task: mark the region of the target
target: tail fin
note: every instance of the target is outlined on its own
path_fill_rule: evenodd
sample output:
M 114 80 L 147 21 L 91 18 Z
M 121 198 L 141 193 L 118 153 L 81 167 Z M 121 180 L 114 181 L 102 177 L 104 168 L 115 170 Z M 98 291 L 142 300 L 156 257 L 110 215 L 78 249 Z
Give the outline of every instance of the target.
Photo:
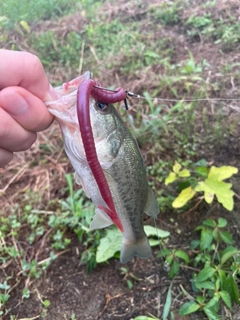
M 128 243 L 124 242 L 124 238 L 123 241 L 121 251 L 120 259 L 121 263 L 125 263 L 132 259 L 135 256 L 137 256 L 141 258 L 146 259 L 152 256 L 152 251 L 148 241 L 147 237 L 145 237 L 140 240 L 139 240 L 135 243 Z

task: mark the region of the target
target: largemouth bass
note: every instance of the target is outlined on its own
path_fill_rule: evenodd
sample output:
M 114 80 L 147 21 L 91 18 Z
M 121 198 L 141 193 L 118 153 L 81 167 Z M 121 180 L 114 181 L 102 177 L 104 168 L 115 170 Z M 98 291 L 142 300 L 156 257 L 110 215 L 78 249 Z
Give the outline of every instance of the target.
M 120 262 L 125 263 L 135 256 L 142 258 L 147 258 L 151 256 L 152 252 L 147 238 L 144 232 L 143 225 L 144 212 L 156 219 L 159 212 L 159 207 L 154 195 L 148 184 L 146 170 L 137 143 L 124 123 L 114 107 L 110 104 L 103 104 L 90 97 L 89 109 L 92 129 L 97 156 L 107 182 L 110 189 L 117 217 L 112 217 L 108 214 L 108 210 L 104 209 L 108 207 L 102 196 L 97 182 L 87 160 L 80 132 L 76 106 L 77 92 L 78 86 L 86 80 L 90 79 L 90 73 L 86 72 L 85 74 L 55 89 L 59 97 L 59 100 L 46 103 L 50 112 L 55 116 L 61 128 L 64 141 L 64 147 L 67 154 L 75 171 L 75 178 L 77 183 L 82 186 L 86 194 L 93 202 L 96 207 L 96 211 L 90 226 L 91 229 L 96 229 L 103 228 L 115 223 L 123 233 L 123 240 L 121 249 Z

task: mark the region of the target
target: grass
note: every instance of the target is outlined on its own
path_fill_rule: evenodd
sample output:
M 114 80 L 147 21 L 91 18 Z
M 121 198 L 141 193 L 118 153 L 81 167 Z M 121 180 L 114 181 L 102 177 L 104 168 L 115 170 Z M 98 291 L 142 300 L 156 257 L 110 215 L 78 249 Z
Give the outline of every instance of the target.
M 0 16 L 5 17 L 3 21 L 2 26 L 7 29 L 12 29 L 17 22 L 24 20 L 28 23 L 35 23 L 40 20 L 44 21 L 45 20 L 55 19 L 67 14 L 73 12 L 77 4 L 77 1 L 55 0 L 48 1 L 44 0 L 34 1 L 33 0 L 27 1 L 22 1 L 16 4 L 16 0 L 11 0 L 7 1 L 1 0 L 0 3 Z
M 35 2 L 10 0 L 0 2 L 0 44 L 2 48 L 24 50 L 35 53 L 40 57 L 52 84 L 56 85 L 76 77 L 79 72 L 90 70 L 95 78 L 103 85 L 111 88 L 122 86 L 128 90 L 141 95 L 144 99 L 129 98 L 130 111 L 128 115 L 122 109 L 120 112 L 139 142 L 150 178 L 150 182 L 156 193 L 162 212 L 172 210 L 171 205 L 173 198 L 170 193 L 164 186 L 164 180 L 168 175 L 175 161 L 187 166 L 205 156 L 212 159 L 214 149 L 220 148 L 237 131 L 238 117 L 236 112 L 230 117 L 231 108 L 236 107 L 233 101 L 225 104 L 221 102 L 215 103 L 209 99 L 220 97 L 238 97 L 239 64 L 236 59 L 239 48 L 239 21 L 233 5 L 224 1 L 220 8 L 215 1 L 204 1 L 199 4 L 195 1 L 180 0 L 151 2 L 141 1 L 133 1 L 127 2 L 123 0 L 117 5 L 110 1 L 89 1 L 43 0 Z M 0 284 L 0 304 L 3 311 L 14 287 L 24 278 L 23 297 L 27 298 L 31 293 L 30 282 L 42 275 L 54 259 L 70 247 L 71 242 L 77 239 L 83 247 L 83 253 L 80 258 L 89 271 L 96 266 L 95 254 L 97 246 L 102 236 L 101 232 L 90 233 L 88 229 L 93 212 L 91 204 L 83 196 L 83 192 L 74 185 L 72 176 L 67 174 L 72 170 L 63 152 L 59 129 L 55 123 L 47 132 L 39 134 L 39 143 L 31 150 L 18 155 L 5 172 L 1 182 L 0 211 L 1 222 L 0 229 L 0 259 L 6 273 Z M 189 97 L 194 99 L 205 98 L 210 100 L 204 102 L 184 101 Z M 30 247 L 33 252 L 31 256 L 25 254 Z M 169 101 L 174 98 L 180 101 Z M 47 249 L 44 256 L 43 248 Z

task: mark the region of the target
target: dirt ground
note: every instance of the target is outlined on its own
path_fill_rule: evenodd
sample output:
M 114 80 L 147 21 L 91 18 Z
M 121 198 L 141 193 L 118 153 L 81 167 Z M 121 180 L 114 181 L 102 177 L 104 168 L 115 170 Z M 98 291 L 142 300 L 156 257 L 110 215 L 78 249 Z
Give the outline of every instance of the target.
M 118 260 L 112 260 L 106 264 L 98 265 L 90 274 L 86 273 L 84 266 L 80 266 L 79 259 L 79 253 L 81 249 L 77 240 L 73 240 L 70 250 L 59 257 L 56 261 L 52 263 L 43 277 L 33 284 L 32 290 L 33 294 L 30 299 L 21 300 L 21 286 L 17 287 L 10 302 L 11 314 L 16 315 L 18 319 L 66 320 L 64 319 L 91 320 L 113 320 L 118 319 L 129 320 L 137 316 L 151 314 L 159 318 L 162 313 L 171 281 L 163 267 L 163 261 L 155 257 L 158 249 L 154 250 L 153 258 L 146 260 L 135 258 L 124 266 L 127 270 L 139 279 L 134 282 L 132 290 L 128 289 L 125 275 L 121 274 L 120 269 L 123 265 Z M 204 218 L 211 218 L 226 217 L 230 226 L 229 229 L 234 236 L 235 243 L 239 243 L 238 212 L 226 212 L 219 206 L 215 204 L 214 208 L 208 209 L 203 207 L 192 214 L 177 217 L 169 212 L 158 219 L 159 226 L 171 232 L 171 237 L 167 248 L 179 248 L 187 250 L 190 242 L 197 235 L 192 231 Z M 190 270 L 186 268 L 181 270 L 180 274 L 174 279 L 172 290 L 172 308 L 176 319 L 182 319 L 177 312 L 181 303 L 185 300 L 181 293 L 181 285 L 187 292 L 192 292 L 190 277 Z M 239 308 L 236 306 L 229 318 L 224 314 L 223 319 L 240 319 Z M 202 313 L 191 315 L 183 318 L 191 320 L 205 319 Z M 45 315 L 41 301 L 47 299 L 52 303 L 47 309 Z M 170 221 L 171 217 L 176 221 L 173 225 Z M 38 316 L 44 313 L 44 317 Z M 235 206 L 238 207 L 239 200 Z
M 151 314 L 160 319 L 171 281 L 163 267 L 163 262 L 156 255 L 159 249 L 154 249 L 152 258 L 147 260 L 135 259 L 123 266 L 118 260 L 113 259 L 107 263 L 99 264 L 90 274 L 86 273 L 85 266 L 80 264 L 81 245 L 74 234 L 70 232 L 69 237 L 72 241 L 70 248 L 53 262 L 41 278 L 33 282 L 31 288 L 32 293 L 30 299 L 22 299 L 22 290 L 25 284 L 21 281 L 12 292 L 6 308 L 11 310 L 11 315 L 15 315 L 18 320 L 36 319 L 43 320 L 129 320 L 140 315 L 146 315 Z M 23 167 L 27 158 L 30 163 L 36 154 L 46 158 L 49 164 L 38 172 L 40 178 L 34 185 L 40 188 L 47 181 L 59 181 L 59 185 L 54 185 L 44 196 L 45 201 L 57 196 L 63 197 L 61 188 L 64 184 L 64 174 L 71 171 L 71 167 L 67 161 L 62 150 L 58 154 L 55 160 L 44 154 L 44 150 L 39 149 L 40 142 L 45 140 L 46 136 L 54 141 L 51 147 L 53 151 L 60 143 L 60 129 L 55 124 L 43 134 L 39 135 L 39 142 L 28 152 L 18 155 L 18 164 L 8 168 L 9 175 L 1 176 L 1 186 L 8 184 L 11 179 L 13 168 L 17 172 L 22 166 L 22 170 L 14 183 L 8 188 L 8 192 L 2 195 L 1 201 L 9 204 L 9 208 L 22 197 L 24 192 L 38 177 L 27 167 Z M 235 209 L 230 213 L 226 211 L 219 205 L 215 204 L 210 208 L 203 204 L 193 212 L 179 215 L 172 211 L 161 213 L 156 223 L 161 229 L 170 231 L 171 235 L 168 245 L 169 248 L 180 248 L 188 251 L 190 241 L 196 237 L 195 228 L 206 218 L 213 218 L 224 217 L 228 220 L 229 230 L 233 236 L 235 245 L 239 244 L 240 237 L 238 211 L 240 200 L 235 198 Z M 239 53 L 230 54 L 220 51 L 218 47 L 207 41 L 190 41 L 187 35 L 181 31 L 182 26 L 169 26 L 166 32 L 170 32 L 175 45 L 179 44 L 179 49 L 174 56 L 176 61 L 181 60 L 188 57 L 188 50 L 190 50 L 197 62 L 205 58 L 211 65 L 213 70 L 226 59 L 230 62 L 238 61 Z M 240 168 L 239 156 L 240 156 L 239 130 L 236 129 L 235 133 L 214 150 L 209 150 L 204 147 L 199 150 L 199 159 L 204 158 L 215 165 L 232 165 Z M 172 290 L 172 309 L 176 320 L 182 319 L 177 312 L 181 304 L 187 300 L 181 293 L 181 286 L 191 293 L 190 272 L 187 268 L 181 270 L 180 274 L 174 279 Z M 221 94 L 238 94 L 238 87 L 239 79 L 235 79 L 234 88 L 229 82 L 229 87 L 223 88 Z M 240 319 L 239 309 L 235 307 L 230 315 L 223 309 L 222 314 L 224 319 L 235 320 Z M 128 85 L 137 92 L 142 89 L 142 81 L 137 78 L 132 79 L 128 78 Z M 233 178 L 233 190 L 240 196 L 239 174 Z M 138 280 L 133 280 L 133 288 L 129 290 L 126 280 L 131 272 Z M 205 319 L 202 313 L 184 317 L 186 320 Z M 153 66 L 150 74 L 160 72 L 161 66 Z M 44 309 L 42 301 L 46 299 L 50 301 L 50 306 Z M 128 268 L 128 275 L 122 274 L 120 270 L 121 266 Z M 7 275 L 2 267 L 0 273 L 1 281 Z M 13 199 L 16 186 L 20 191 L 19 196 Z M 110 18 L 120 12 L 109 11 Z M 3 320 L 10 320 L 10 317 L 0 317 Z M 151 89 L 155 90 L 155 84 Z

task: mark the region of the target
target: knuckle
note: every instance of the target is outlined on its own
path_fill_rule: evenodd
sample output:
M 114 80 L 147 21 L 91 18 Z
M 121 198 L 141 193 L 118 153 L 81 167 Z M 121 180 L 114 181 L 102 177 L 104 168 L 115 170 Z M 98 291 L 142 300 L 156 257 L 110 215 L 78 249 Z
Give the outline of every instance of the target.
M 31 61 L 33 70 L 37 70 L 42 69 L 42 64 L 40 60 L 37 56 L 32 54 L 31 57 Z
M 33 76 L 37 75 L 36 76 L 38 77 L 43 71 L 44 70 L 40 59 L 35 55 L 30 53 L 27 53 L 26 58 L 26 63 L 31 66 L 31 71 Z

